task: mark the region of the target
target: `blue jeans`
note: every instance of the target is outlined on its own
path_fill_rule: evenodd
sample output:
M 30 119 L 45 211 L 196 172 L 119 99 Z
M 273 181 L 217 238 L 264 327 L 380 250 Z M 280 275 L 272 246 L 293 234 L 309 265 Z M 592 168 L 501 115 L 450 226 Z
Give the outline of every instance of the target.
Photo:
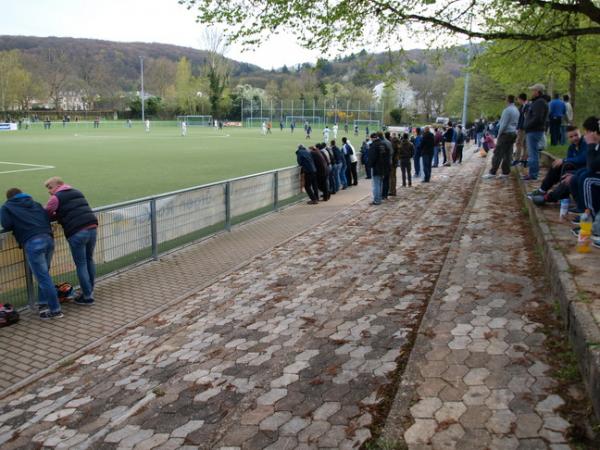
M 534 179 L 537 179 L 539 174 L 539 151 L 541 147 L 544 136 L 544 132 L 530 132 L 526 133 L 526 141 L 528 152 L 528 162 L 529 176 Z
M 430 181 L 431 177 L 432 162 L 432 158 L 431 155 L 423 155 L 422 158 L 424 177 L 423 181 L 428 182 Z
M 377 204 L 381 204 L 382 200 L 383 177 L 380 175 L 372 175 L 372 187 L 373 199 L 373 203 Z
M 96 228 L 81 230 L 70 237 L 68 241 L 73 259 L 76 266 L 76 270 L 80 285 L 84 298 L 88 299 L 93 297 L 93 292 L 94 288 L 96 271 L 93 257 L 94 249 L 96 244 L 97 232 Z
M 434 148 L 433 159 L 433 167 L 438 167 L 439 163 L 439 153 L 440 149 L 439 146 L 435 146 Z
M 25 242 L 24 248 L 28 264 L 38 284 L 38 302 L 40 306 L 47 306 L 51 312 L 57 312 L 61 310 L 60 304 L 58 300 L 55 286 L 49 273 L 50 266 L 54 248 L 54 241 L 52 237 L 48 235 L 38 235 L 31 238 Z
M 346 166 L 344 163 L 340 163 L 340 170 L 339 175 L 340 179 L 340 183 L 342 187 L 346 188 L 348 187 L 348 183 L 346 173 Z
M 414 161 L 415 177 L 416 177 L 420 176 L 421 170 L 421 153 L 420 149 L 415 149 L 414 158 L 413 156 Z
M 335 163 L 333 167 L 334 179 L 334 183 L 333 192 L 338 192 L 341 186 L 340 173 L 340 172 L 342 165 L 341 163 Z

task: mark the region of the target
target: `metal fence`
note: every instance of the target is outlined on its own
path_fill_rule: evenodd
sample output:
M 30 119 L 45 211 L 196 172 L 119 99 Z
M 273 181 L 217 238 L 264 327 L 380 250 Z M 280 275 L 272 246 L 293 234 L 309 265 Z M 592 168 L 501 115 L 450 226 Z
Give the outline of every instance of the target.
M 240 223 L 298 200 L 301 193 L 300 167 L 289 167 L 280 169 L 116 204 L 95 209 L 99 222 L 95 258 L 98 276 L 106 275 L 145 260 L 156 259 L 162 253 L 223 230 L 229 230 L 233 224 Z M 0 238 L 0 302 L 12 304 L 20 308 L 35 304 L 37 298 L 36 285 L 28 269 L 23 253 L 11 233 L 1 233 Z M 75 285 L 77 281 L 75 270 L 68 247 L 60 226 L 53 224 L 56 245 L 51 268 L 51 273 L 55 282 L 67 281 Z

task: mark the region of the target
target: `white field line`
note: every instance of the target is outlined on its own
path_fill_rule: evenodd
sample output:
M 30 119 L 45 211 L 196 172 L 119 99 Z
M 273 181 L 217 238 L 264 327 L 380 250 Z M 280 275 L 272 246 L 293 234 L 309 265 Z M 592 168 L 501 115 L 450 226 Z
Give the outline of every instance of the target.
M 0 161 L 0 164 L 16 165 L 21 166 L 25 166 L 29 168 L 4 171 L 0 171 L 0 174 L 4 174 L 22 172 L 27 171 L 46 170 L 55 168 L 55 166 L 47 165 L 32 164 L 24 163 L 18 163 L 12 162 Z

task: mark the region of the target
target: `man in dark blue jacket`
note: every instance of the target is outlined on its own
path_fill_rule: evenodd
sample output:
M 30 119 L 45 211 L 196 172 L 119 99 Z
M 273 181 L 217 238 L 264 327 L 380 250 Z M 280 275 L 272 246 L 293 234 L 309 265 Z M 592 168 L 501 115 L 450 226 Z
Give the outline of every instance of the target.
M 296 153 L 298 165 L 301 167 L 304 174 L 304 184 L 305 190 L 310 199 L 309 204 L 318 204 L 318 195 L 317 172 L 313 159 L 309 151 L 303 146 L 299 145 Z
M 523 126 L 526 134 L 526 142 L 528 154 L 528 174 L 522 178 L 525 180 L 537 180 L 539 173 L 539 151 L 541 150 L 548 116 L 548 105 L 544 96 L 545 86 L 539 83 L 530 87 L 533 93 L 529 108 L 525 117 Z
M 546 175 L 542 183 L 541 187 L 528 194 L 532 200 L 536 205 L 541 206 L 548 202 L 556 202 L 569 197 L 570 191 L 569 183 L 571 174 L 581 169 L 586 167 L 588 146 L 584 138 L 582 138 L 578 129 L 576 126 L 567 126 L 567 133 L 570 143 L 567 153 L 567 157 L 563 159 L 558 159 L 553 162 L 552 166 Z
M 63 317 L 55 286 L 49 273 L 50 265 L 54 248 L 54 241 L 50 222 L 47 214 L 43 207 L 32 199 L 30 195 L 23 193 L 19 188 L 11 188 L 6 193 L 7 201 L 0 210 L 0 221 L 4 231 L 12 231 L 18 243 L 25 251 L 27 262 L 38 284 L 38 293 L 39 315 L 40 319 L 49 319 Z

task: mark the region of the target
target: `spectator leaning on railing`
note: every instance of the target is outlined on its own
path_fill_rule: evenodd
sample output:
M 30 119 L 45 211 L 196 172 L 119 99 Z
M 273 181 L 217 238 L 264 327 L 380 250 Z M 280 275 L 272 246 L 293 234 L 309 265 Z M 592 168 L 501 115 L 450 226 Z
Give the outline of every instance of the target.
M 46 206 L 46 211 L 51 219 L 55 218 L 62 226 L 71 251 L 81 289 L 81 293 L 73 300 L 77 304 L 87 306 L 95 304 L 93 295 L 96 271 L 93 256 L 96 243 L 98 221 L 87 201 L 82 193 L 64 182 L 58 177 L 52 177 L 44 183 L 51 196 Z
M 0 221 L 4 231 L 12 231 L 19 245 L 25 250 L 26 260 L 38 284 L 38 303 L 40 319 L 50 319 L 63 317 L 55 286 L 49 273 L 50 266 L 54 248 L 54 241 L 50 221 L 46 212 L 42 206 L 33 200 L 31 196 L 16 188 L 10 188 L 6 194 L 7 201 L 0 210 Z

